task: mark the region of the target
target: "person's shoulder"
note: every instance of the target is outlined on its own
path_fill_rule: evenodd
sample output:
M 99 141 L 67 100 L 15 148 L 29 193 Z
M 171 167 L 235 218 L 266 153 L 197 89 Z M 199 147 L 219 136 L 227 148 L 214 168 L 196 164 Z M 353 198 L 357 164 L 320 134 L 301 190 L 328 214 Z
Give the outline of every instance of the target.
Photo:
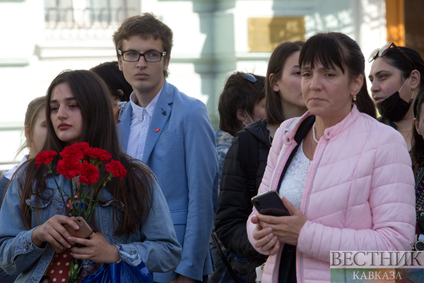
M 397 132 L 395 129 L 384 123 L 375 118 L 368 115 L 369 114 L 361 113 L 360 111 L 358 118 L 358 120 L 363 122 L 365 124 L 371 129 L 371 128 L 375 130 L 376 131 L 381 131 L 389 133 L 392 132 Z
M 127 105 L 128 103 L 129 105 L 129 101 L 121 101 L 117 103 L 117 104 L 120 109 L 125 109 Z
M 138 174 L 142 174 L 141 172 L 147 176 L 150 181 L 151 182 L 155 182 L 157 181 L 157 177 L 155 176 L 153 172 L 147 164 L 140 160 L 135 158 L 129 157 L 131 156 L 126 155 L 125 157 L 130 165 L 137 169 L 135 170 L 140 172 L 138 172 Z
M 170 94 L 170 87 L 174 88 L 172 103 L 172 112 L 171 117 L 174 121 L 179 120 L 185 125 L 190 125 L 188 126 L 194 129 L 200 127 L 210 126 L 210 121 L 205 103 L 196 98 L 188 96 L 184 93 L 179 91 L 176 87 L 168 83 L 166 89 Z M 182 127 L 181 130 L 185 130 Z M 212 127 L 210 131 L 213 131 Z
M 405 142 L 401 134 L 391 126 L 381 122 L 379 120 L 372 117 L 362 112 L 359 117 L 363 122 L 361 128 L 367 131 L 367 135 L 370 137 L 373 137 L 381 143 L 395 143 L 404 145 Z
M 9 179 L 3 174 L 4 175 L 0 176 L 0 198 L 1 200 L 4 191 L 6 187 L 10 180 L 11 179 Z
M 167 81 L 166 86 L 167 84 L 165 91 L 174 93 L 174 103 L 181 103 L 188 106 L 192 107 L 194 105 L 205 106 L 205 104 L 200 100 L 194 97 L 190 96 L 185 93 L 181 91 L 175 86 Z
M 217 147 L 222 146 L 226 147 L 231 145 L 235 137 L 233 136 L 229 133 L 218 129 L 215 133 L 215 139 Z
M 295 117 L 284 120 L 280 125 L 276 132 L 275 136 L 283 136 L 288 133 L 292 131 L 296 131 L 298 127 L 298 126 L 304 119 L 303 115 L 302 117 Z
M 131 103 L 130 103 L 127 101 L 121 101 L 123 102 L 118 102 L 116 106 L 118 109 L 118 118 L 121 115 L 124 110 L 130 107 L 131 107 Z

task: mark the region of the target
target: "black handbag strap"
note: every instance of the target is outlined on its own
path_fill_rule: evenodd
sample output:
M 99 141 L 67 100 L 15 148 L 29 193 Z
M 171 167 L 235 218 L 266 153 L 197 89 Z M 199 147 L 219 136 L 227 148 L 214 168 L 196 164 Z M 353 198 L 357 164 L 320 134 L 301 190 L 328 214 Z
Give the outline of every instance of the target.
M 280 261 L 278 281 L 280 283 L 296 283 L 296 246 L 287 244 L 285 244 L 281 256 Z M 315 116 L 310 116 L 304 120 L 299 127 L 294 137 L 297 144 L 291 153 L 286 163 L 279 180 L 277 191 L 279 191 L 283 179 L 289 165 L 298 149 L 301 142 L 306 136 L 309 130 L 312 126 L 315 121 Z
M 315 116 L 313 115 L 308 117 L 301 123 L 294 137 L 294 141 L 295 140 L 297 144 L 296 146 L 291 153 L 288 159 L 280 176 L 280 177 L 277 188 L 277 192 L 279 192 L 283 178 L 294 156 L 298 149 L 301 142 L 306 136 L 309 130 L 312 126 L 315 121 Z
M 236 283 L 238 282 L 237 277 L 231 265 L 228 261 L 226 256 L 222 250 L 221 248 L 221 244 L 217 235 L 215 231 L 213 231 L 211 236 L 220 256 L 232 278 L 234 281 Z
M 278 276 L 278 283 L 295 283 L 297 282 L 296 275 L 296 246 L 288 244 L 285 244 L 283 248 L 282 254 L 281 254 L 279 271 Z

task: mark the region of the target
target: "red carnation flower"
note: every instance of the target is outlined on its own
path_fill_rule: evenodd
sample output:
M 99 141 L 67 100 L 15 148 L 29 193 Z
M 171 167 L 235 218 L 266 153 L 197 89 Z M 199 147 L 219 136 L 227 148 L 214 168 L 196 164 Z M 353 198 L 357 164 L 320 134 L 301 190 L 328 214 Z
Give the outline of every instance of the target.
M 43 151 L 38 154 L 37 154 L 35 163 L 37 167 L 40 167 L 43 163 L 48 165 L 49 164 L 53 161 L 54 156 L 58 155 L 56 154 L 58 153 L 52 150 L 45 150 L 47 151 Z
M 84 143 L 75 143 L 75 144 L 65 147 L 60 154 L 63 159 L 72 159 L 81 160 L 84 158 L 83 151 L 81 148 L 82 147 L 85 145 L 80 145 Z
M 62 175 L 66 178 L 71 179 L 81 174 L 81 164 L 77 159 L 71 158 L 64 158 L 58 162 L 57 168 L 57 172 Z
M 76 146 L 79 147 L 82 152 L 84 152 L 85 149 L 89 148 L 89 144 L 86 142 L 79 142 L 81 143 L 76 143 Z
M 114 160 L 111 160 L 105 167 L 106 171 L 112 173 L 113 177 L 120 177 L 121 182 L 123 179 L 123 177 L 125 177 L 127 173 L 127 171 L 123 165 L 118 161 Z
M 111 155 L 105 150 L 97 148 L 93 148 L 89 147 L 84 150 L 84 155 L 89 158 L 94 158 L 98 160 L 99 161 L 104 161 L 108 162 L 111 158 Z
M 81 165 L 81 175 L 79 179 L 80 183 L 83 183 L 88 185 L 93 184 L 98 180 L 99 176 L 99 171 L 97 167 L 92 164 L 87 162 L 88 161 L 84 161 Z

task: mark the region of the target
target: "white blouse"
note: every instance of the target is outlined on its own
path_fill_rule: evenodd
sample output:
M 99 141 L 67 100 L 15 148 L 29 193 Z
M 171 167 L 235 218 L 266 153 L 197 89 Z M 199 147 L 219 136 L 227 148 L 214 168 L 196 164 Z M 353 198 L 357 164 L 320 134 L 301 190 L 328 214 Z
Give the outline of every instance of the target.
M 279 193 L 280 197 L 284 196 L 289 201 L 299 210 L 302 196 L 304 190 L 306 179 L 310 164 L 311 160 L 307 158 L 303 151 L 303 140 L 302 140 L 288 168 L 282 181 Z

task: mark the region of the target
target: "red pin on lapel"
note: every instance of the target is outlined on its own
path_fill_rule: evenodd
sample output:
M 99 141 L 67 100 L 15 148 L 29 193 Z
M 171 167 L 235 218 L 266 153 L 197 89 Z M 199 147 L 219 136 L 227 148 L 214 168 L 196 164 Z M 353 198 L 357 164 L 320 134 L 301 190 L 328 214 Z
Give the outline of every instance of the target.
M 160 131 L 160 128 L 157 128 L 154 130 L 156 133 Z

